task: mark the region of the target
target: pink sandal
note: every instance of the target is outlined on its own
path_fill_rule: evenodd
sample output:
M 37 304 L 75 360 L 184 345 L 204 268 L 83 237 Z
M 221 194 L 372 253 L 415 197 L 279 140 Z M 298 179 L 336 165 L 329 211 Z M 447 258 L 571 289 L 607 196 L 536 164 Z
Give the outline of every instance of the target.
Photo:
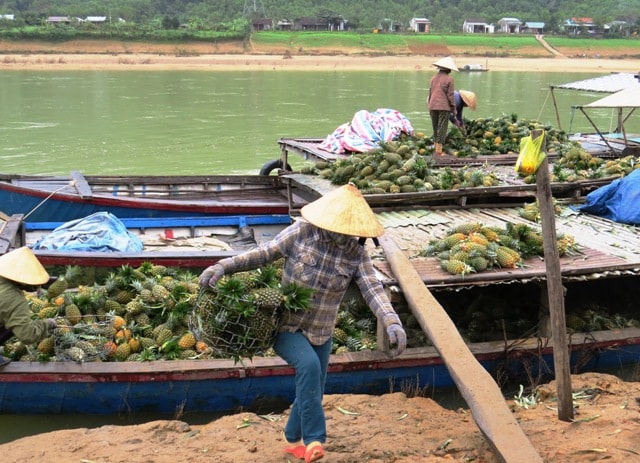
M 297 445 L 294 445 L 289 447 L 285 447 L 284 452 L 292 455 L 296 458 L 300 459 L 304 459 L 305 457 L 306 449 L 305 445 L 301 444 Z
M 305 463 L 311 463 L 319 460 L 324 457 L 324 451 L 320 442 L 312 442 L 306 447 L 306 451 L 304 457 Z

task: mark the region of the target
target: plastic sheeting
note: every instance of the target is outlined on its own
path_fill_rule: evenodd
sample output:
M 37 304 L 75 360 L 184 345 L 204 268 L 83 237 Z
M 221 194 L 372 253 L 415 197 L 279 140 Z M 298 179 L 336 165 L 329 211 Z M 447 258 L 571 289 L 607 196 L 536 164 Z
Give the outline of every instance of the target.
M 640 169 L 636 169 L 632 173 L 625 177 L 616 180 L 588 194 L 585 198 L 585 203 L 577 208 L 580 212 L 584 212 L 599 216 L 621 223 L 635 225 L 640 225 L 640 177 Z
M 402 132 L 412 134 L 414 130 L 409 120 L 398 111 L 391 109 L 378 109 L 374 112 L 363 110 L 356 112 L 350 123 L 342 124 L 320 144 L 317 148 L 331 153 L 342 154 L 346 152 L 366 152 L 378 147 L 380 141 L 390 141 L 399 137 Z
M 139 252 L 143 250 L 143 243 L 139 238 L 127 230 L 124 224 L 113 214 L 106 212 L 98 212 L 84 218 L 70 221 L 58 227 L 35 243 L 32 248 L 38 250 L 57 250 L 81 252 Z

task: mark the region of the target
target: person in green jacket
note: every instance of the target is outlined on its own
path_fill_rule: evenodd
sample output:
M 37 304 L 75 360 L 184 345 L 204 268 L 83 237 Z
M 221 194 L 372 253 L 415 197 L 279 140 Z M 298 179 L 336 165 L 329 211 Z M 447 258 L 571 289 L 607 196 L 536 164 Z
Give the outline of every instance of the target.
M 57 327 L 54 319 L 32 319 L 32 313 L 24 293 L 24 289 L 30 289 L 49 282 L 49 275 L 30 249 L 25 246 L 0 256 L 0 346 L 14 336 L 25 344 L 32 344 L 48 336 L 51 331 Z M 11 360 L 6 357 L 0 356 L 0 367 L 7 365 Z

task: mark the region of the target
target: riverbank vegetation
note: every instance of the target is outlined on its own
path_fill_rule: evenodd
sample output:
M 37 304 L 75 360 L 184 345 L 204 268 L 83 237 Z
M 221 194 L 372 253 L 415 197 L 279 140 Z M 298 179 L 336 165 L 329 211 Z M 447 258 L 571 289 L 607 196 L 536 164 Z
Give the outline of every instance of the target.
M 67 16 L 71 18 L 81 18 L 103 16 L 108 18 L 107 23 L 115 25 L 134 24 L 138 26 L 149 25 L 166 29 L 184 28 L 193 30 L 214 29 L 217 24 L 231 23 L 240 18 L 269 18 L 276 22 L 286 19 L 292 21 L 307 17 L 324 18 L 330 23 L 336 20 L 344 20 L 350 30 L 360 31 L 408 29 L 411 18 L 420 17 L 431 19 L 431 30 L 440 33 L 461 33 L 463 21 L 470 18 L 480 18 L 488 24 L 497 24 L 500 19 L 506 17 L 545 23 L 545 34 L 561 33 L 563 22 L 570 18 L 591 18 L 598 27 L 623 17 L 629 28 L 623 32 L 630 34 L 639 30 L 638 13 L 640 6 L 638 0 L 620 2 L 613 0 L 535 0 L 529 2 L 508 0 L 463 0 L 452 2 L 405 0 L 401 2 L 390 0 L 331 0 L 320 2 L 308 0 L 273 0 L 269 1 L 221 0 L 210 2 L 202 0 L 176 0 L 169 2 L 143 2 L 132 0 L 107 1 L 85 0 L 30 0 L 18 2 L 14 0 L 0 0 L 0 15 L 10 14 L 15 16 L 16 27 L 42 25 L 49 16 Z

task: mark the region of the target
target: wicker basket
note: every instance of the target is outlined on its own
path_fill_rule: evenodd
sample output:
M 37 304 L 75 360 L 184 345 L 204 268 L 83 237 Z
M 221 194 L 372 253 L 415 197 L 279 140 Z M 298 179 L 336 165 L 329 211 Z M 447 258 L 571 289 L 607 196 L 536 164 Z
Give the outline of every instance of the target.
M 195 309 L 190 318 L 190 328 L 198 340 L 206 342 L 213 351 L 215 357 L 224 358 L 233 358 L 237 361 L 243 358 L 249 358 L 253 356 L 262 354 L 272 346 L 278 326 L 279 312 L 277 308 L 269 310 L 246 306 L 244 310 L 233 309 L 226 306 L 218 301 L 215 293 L 208 290 L 201 290 L 196 300 Z M 260 331 L 256 327 L 256 322 L 259 318 L 262 323 Z

